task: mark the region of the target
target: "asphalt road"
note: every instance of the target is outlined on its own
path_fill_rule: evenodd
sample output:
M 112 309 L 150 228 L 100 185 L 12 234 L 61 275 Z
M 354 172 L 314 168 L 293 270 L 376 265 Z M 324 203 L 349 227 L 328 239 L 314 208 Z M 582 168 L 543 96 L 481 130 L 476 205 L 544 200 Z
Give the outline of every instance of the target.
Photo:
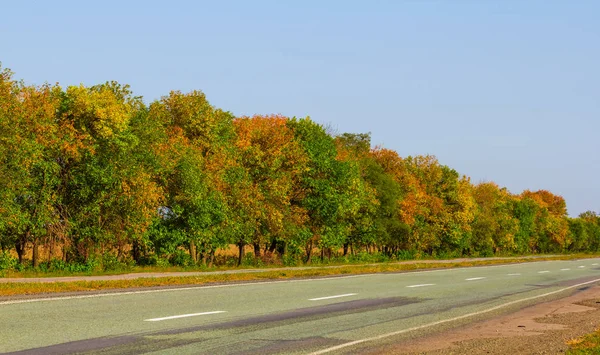
M 26 354 L 54 354 L 77 353 L 123 354 L 158 353 L 187 354 L 358 353 L 372 346 L 401 341 L 407 338 L 491 316 L 552 298 L 562 297 L 600 282 L 600 258 L 570 261 L 551 261 L 495 266 L 323 278 L 170 289 L 163 289 L 39 299 L 26 299 L 0 302 L 0 352 Z

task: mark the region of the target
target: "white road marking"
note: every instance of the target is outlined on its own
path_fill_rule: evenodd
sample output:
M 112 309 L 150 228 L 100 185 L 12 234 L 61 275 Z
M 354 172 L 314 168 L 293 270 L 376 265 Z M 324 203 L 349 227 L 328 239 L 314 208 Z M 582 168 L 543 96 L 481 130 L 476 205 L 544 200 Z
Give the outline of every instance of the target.
M 579 268 L 585 268 L 585 266 L 583 265 L 579 266 L 577 267 Z
M 594 263 L 590 265 L 595 266 L 600 265 L 597 263 Z
M 467 318 L 491 312 L 511 305 L 536 299 L 548 296 L 568 290 L 593 283 L 600 282 L 599 278 L 594 280 L 570 286 L 543 294 L 509 302 L 492 307 L 488 309 L 438 321 L 415 327 L 392 332 L 368 338 L 353 341 L 324 349 L 312 353 L 309 355 L 319 355 L 342 349 L 351 346 L 363 343 L 382 339 L 397 335 L 427 328 L 434 326 Z
M 518 273 L 509 273 L 511 274 L 507 274 L 507 276 L 519 276 L 522 274 Z
M 470 278 L 464 279 L 467 281 L 473 281 L 478 280 L 485 279 L 485 277 L 473 277 L 475 278 Z
M 197 316 L 209 315 L 223 313 L 227 312 L 225 311 L 212 311 L 210 312 L 206 312 L 190 314 L 177 315 L 158 318 L 146 319 L 143 321 L 147 321 L 151 322 L 167 320 L 182 318 L 192 317 Z
M 199 290 L 217 288 L 243 287 L 268 284 L 283 283 L 314 282 L 354 278 L 368 277 L 372 277 L 374 274 L 360 274 L 356 275 L 338 276 L 312 279 L 282 280 L 277 280 L 257 282 L 241 283 L 214 285 L 200 285 L 188 287 L 179 287 L 132 291 L 114 292 L 67 296 L 60 296 L 40 298 L 19 299 L 3 301 L 0 301 L 0 306 L 5 305 L 53 301 L 81 299 L 107 297 L 157 293 L 181 291 Z M 407 275 L 429 273 L 451 272 L 469 269 L 473 267 L 459 267 L 454 268 L 414 271 Z M 478 269 L 484 269 L 510 267 L 514 267 L 515 264 L 510 264 L 478 266 Z M 531 265 L 548 262 L 549 261 L 533 261 L 525 263 Z M 395 275 L 392 273 L 388 274 L 379 274 L 380 276 Z
M 433 286 L 436 284 L 419 284 L 415 285 L 405 286 L 408 288 L 427 287 L 425 286 Z
M 540 271 L 537 273 L 544 274 L 542 273 L 547 273 L 551 272 L 546 270 L 544 271 Z
M 79 299 L 97 298 L 115 296 L 121 296 L 143 294 L 149 294 L 166 292 L 198 290 L 218 288 L 225 288 L 243 286 L 259 285 L 281 283 L 287 283 L 304 282 L 330 280 L 335 280 L 368 276 L 372 276 L 372 274 L 361 274 L 357 275 L 352 275 L 336 277 L 332 277 L 313 279 L 287 280 L 279 280 L 259 282 L 240 283 L 217 285 L 202 285 L 187 287 L 157 289 L 133 291 L 115 292 L 101 293 L 83 295 L 51 297 L 43 298 L 20 299 L 4 301 L 0 301 L 0 305 L 5 305 L 51 301 L 55 301 Z M 445 271 L 443 270 L 428 270 L 422 272 Z
M 347 294 L 337 295 L 332 296 L 322 297 L 309 299 L 309 301 L 314 301 L 332 299 L 336 298 L 347 297 L 357 295 L 356 293 L 351 293 Z

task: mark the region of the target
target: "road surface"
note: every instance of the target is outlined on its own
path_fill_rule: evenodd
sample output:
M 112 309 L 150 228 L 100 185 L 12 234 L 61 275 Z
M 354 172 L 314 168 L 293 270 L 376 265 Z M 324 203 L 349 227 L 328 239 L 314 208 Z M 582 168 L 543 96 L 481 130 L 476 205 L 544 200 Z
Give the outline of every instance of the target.
M 495 315 L 549 299 L 568 295 L 600 282 L 600 259 L 536 262 L 517 264 L 398 273 L 373 274 L 323 278 L 138 291 L 35 299 L 17 299 L 0 302 L 0 352 L 26 354 L 63 354 L 67 353 L 130 354 L 150 353 L 183 354 L 261 354 L 292 353 L 313 354 L 359 352 L 374 345 L 392 342 Z

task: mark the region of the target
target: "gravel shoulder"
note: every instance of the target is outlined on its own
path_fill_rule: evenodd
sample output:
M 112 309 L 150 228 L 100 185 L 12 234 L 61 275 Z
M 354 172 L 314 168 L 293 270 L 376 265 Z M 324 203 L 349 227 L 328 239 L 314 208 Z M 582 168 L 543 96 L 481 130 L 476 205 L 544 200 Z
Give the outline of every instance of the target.
M 519 311 L 472 324 L 392 345 L 382 346 L 367 353 L 374 354 L 432 354 L 436 355 L 449 354 L 561 354 L 566 352 L 569 347 L 567 342 L 583 335 L 591 333 L 600 326 L 600 285 L 596 285 L 561 299 L 551 301 L 524 308 Z

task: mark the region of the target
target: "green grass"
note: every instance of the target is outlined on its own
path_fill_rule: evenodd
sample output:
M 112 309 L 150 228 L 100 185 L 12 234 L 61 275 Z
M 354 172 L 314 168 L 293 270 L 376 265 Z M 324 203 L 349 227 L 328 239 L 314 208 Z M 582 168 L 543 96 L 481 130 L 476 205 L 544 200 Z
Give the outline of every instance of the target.
M 600 328 L 595 331 L 595 332 L 567 342 L 570 347 L 567 353 L 569 355 L 600 354 Z
M 0 270 L 0 277 L 9 278 L 30 278 L 53 277 L 82 276 L 93 276 L 114 275 L 134 273 L 190 272 L 207 271 L 221 271 L 251 269 L 261 269 L 282 268 L 287 266 L 277 263 L 264 263 L 248 256 L 245 263 L 241 266 L 231 265 L 221 265 L 210 267 L 200 265 L 194 266 L 150 266 L 122 265 L 116 268 L 106 270 L 98 267 L 79 271 L 44 269 L 40 268 L 36 269 L 29 267 L 19 271 L 14 269 Z M 368 264 L 390 264 L 406 262 L 413 262 L 439 260 L 439 258 L 427 258 L 400 260 L 390 259 L 384 260 L 375 255 L 370 258 L 364 257 L 357 257 L 345 258 L 341 257 L 329 259 L 325 258 L 322 262 L 317 256 L 310 264 L 302 264 L 290 266 L 309 267 L 343 267 L 358 266 Z M 507 258 L 513 258 L 519 262 L 530 261 L 555 260 L 567 260 L 588 258 L 600 256 L 600 254 L 572 254 L 568 255 L 538 255 L 504 256 Z M 508 263 L 513 261 L 503 259 L 502 263 Z

